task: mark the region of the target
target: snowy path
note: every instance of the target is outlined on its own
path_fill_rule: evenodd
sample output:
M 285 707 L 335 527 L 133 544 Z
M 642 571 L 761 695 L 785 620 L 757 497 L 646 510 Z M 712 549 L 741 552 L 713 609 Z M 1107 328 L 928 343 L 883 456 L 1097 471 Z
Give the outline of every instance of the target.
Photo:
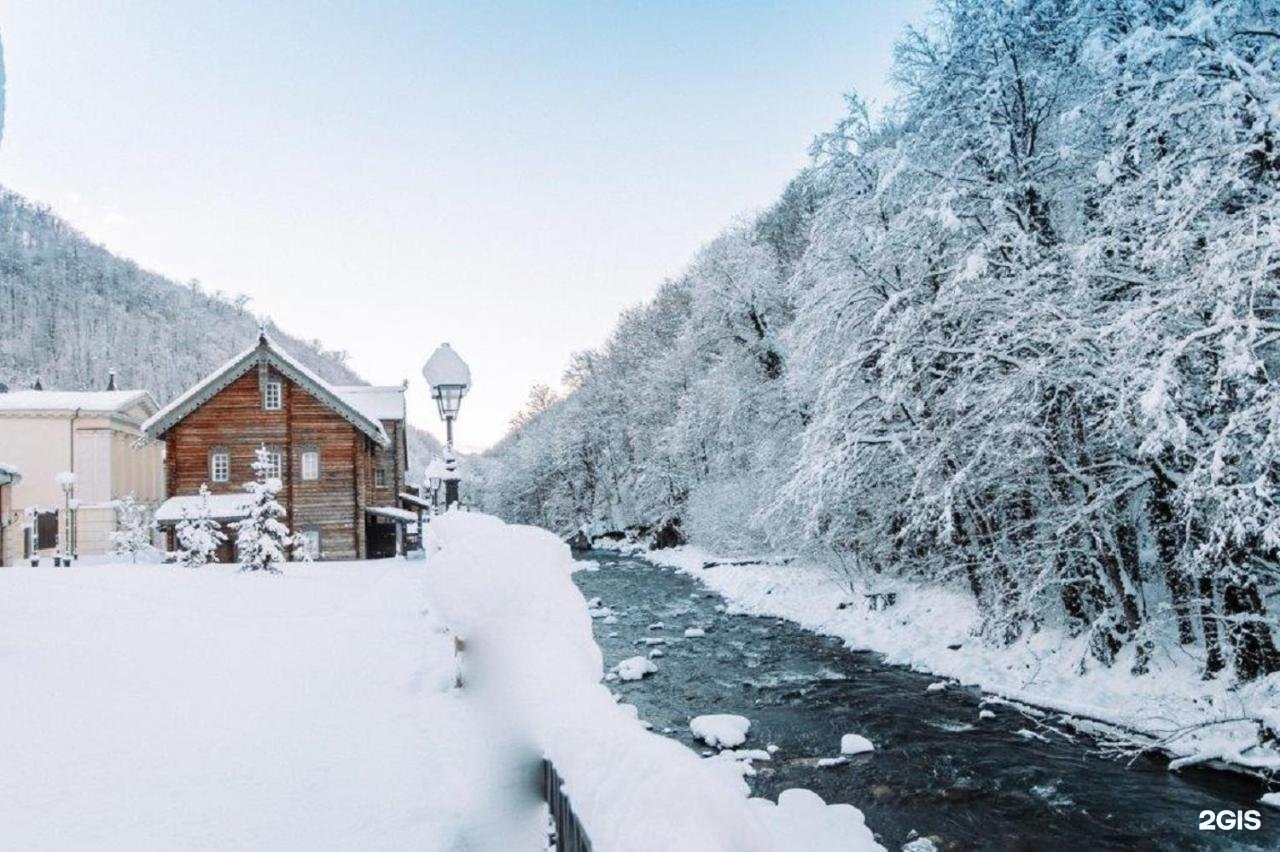
M 68 570 L 13 568 L 0 572 L 0 842 L 5 848 L 114 849 L 445 848 L 475 765 L 472 723 L 457 695 L 444 691 L 453 673 L 451 643 L 423 614 L 422 563 L 382 562 L 291 565 L 283 576 L 250 576 L 222 567 L 193 571 L 167 566 L 86 566 Z

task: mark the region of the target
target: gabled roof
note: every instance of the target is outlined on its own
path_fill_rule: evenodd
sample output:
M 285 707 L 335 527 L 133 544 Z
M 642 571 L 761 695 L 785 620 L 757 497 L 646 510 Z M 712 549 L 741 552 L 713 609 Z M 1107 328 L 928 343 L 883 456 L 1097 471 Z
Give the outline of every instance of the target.
M 0 414 L 64 414 L 97 415 L 122 413 L 141 403 L 150 412 L 154 412 L 158 406 L 146 390 L 89 391 L 60 391 L 24 390 L 0 394 Z
M 142 429 L 146 436 L 153 439 L 159 438 L 215 395 L 264 361 L 307 391 L 381 446 L 388 446 L 390 441 L 378 418 L 372 417 L 285 351 L 264 330 L 254 345 L 235 356 L 208 376 L 171 402 L 144 423 Z

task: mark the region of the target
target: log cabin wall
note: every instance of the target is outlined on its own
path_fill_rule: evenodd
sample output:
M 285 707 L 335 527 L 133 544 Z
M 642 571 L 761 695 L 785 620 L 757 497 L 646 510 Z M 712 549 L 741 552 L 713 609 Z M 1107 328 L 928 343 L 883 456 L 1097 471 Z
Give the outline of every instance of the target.
M 382 505 L 381 494 L 371 503 L 363 502 L 360 478 L 372 467 L 367 458 L 377 445 L 307 391 L 272 369 L 267 379 L 282 382 L 282 409 L 264 409 L 258 371 L 252 369 L 199 407 L 167 432 L 166 477 L 169 496 L 195 494 L 205 482 L 212 493 L 242 493 L 244 483 L 253 478 L 252 466 L 258 446 L 281 451 L 283 488 L 279 500 L 289 513 L 286 521 L 294 531 L 318 530 L 323 559 L 351 559 L 365 556 L 363 505 Z M 215 450 L 224 450 L 230 454 L 230 481 L 219 484 L 211 479 L 210 457 Z M 302 480 L 301 455 L 309 450 L 319 453 L 319 479 Z

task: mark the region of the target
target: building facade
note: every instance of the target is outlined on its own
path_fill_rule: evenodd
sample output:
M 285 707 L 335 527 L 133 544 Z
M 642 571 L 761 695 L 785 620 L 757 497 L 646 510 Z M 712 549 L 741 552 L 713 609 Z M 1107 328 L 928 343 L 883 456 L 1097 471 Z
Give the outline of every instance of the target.
M 150 418 L 143 426 L 146 437 L 164 442 L 165 501 L 155 516 L 173 550 L 175 525 L 194 504 L 202 484 L 209 488 L 214 518 L 226 524 L 244 517 L 244 484 L 254 478 L 253 464 L 259 447 L 266 447 L 281 486 L 278 498 L 286 510 L 288 527 L 303 536 L 314 559 L 376 558 L 396 554 L 408 513 L 398 508 L 406 466 L 404 387 L 341 386 L 329 384 L 293 358 L 263 332 L 257 342 Z M 234 536 L 227 530 L 229 540 L 219 558 L 231 562 Z
M 0 394 L 0 455 L 23 473 L 20 481 L 8 486 L 8 517 L 20 519 L 5 530 L 3 564 L 14 564 L 34 552 L 48 554 L 60 546 L 81 556 L 103 555 L 111 550 L 110 534 L 117 529 L 116 501 L 129 495 L 142 504 L 153 508 L 162 496 L 162 456 L 160 447 L 138 447 L 143 422 L 158 410 L 149 393 L 139 390 L 85 391 L 27 390 Z
M 14 484 L 21 481 L 20 471 L 14 466 L 0 461 L 0 567 L 11 564 L 7 558 L 6 540 L 14 533 L 10 532 L 19 528 L 21 515 L 12 510 L 11 501 L 11 491 Z

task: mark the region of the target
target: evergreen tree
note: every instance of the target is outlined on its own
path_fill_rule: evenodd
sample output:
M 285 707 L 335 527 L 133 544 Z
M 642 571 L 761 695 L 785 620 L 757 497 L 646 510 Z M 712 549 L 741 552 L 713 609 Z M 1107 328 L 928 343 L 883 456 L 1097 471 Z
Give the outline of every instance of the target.
M 184 508 L 182 520 L 177 524 L 176 533 L 180 561 L 185 566 L 194 568 L 203 566 L 214 559 L 217 549 L 227 538 L 219 527 L 218 523 L 211 518 L 208 487 L 203 482 L 200 487 L 198 502 L 193 510 Z
M 288 513 L 276 499 L 282 484 L 275 471 L 266 447 L 262 445 L 256 452 L 255 461 L 252 465 L 256 478 L 244 485 L 251 498 L 246 518 L 231 525 L 235 530 L 241 570 L 279 573 L 281 563 L 287 561 L 290 552 L 296 550 L 305 557 L 305 543 L 302 537 L 291 532 L 283 520 Z
M 112 553 L 117 556 L 128 556 L 131 562 L 136 563 L 138 554 L 152 549 L 151 536 L 154 525 L 148 510 L 136 502 L 131 493 L 116 502 L 117 522 L 117 530 L 110 533 Z

